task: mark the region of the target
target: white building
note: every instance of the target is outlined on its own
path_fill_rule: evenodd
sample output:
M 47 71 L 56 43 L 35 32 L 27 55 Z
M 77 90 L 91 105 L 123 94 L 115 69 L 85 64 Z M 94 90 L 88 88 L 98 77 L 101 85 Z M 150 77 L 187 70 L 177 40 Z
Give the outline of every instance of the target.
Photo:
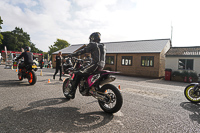
M 185 70 L 189 70 L 195 72 L 199 75 L 200 73 L 200 47 L 171 47 L 167 53 L 166 54 L 166 61 L 165 68 L 168 69 L 172 69 L 172 71 L 176 71 L 178 70 L 182 71 Z

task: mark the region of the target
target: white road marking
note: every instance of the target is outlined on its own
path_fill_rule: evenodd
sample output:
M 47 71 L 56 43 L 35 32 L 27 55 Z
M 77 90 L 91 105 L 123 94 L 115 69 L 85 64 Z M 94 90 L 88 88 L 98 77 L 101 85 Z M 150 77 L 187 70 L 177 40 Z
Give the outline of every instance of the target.
M 123 129 L 125 127 L 123 123 L 119 120 L 115 120 L 114 122 L 118 123 L 121 127 L 122 126 Z
M 162 99 L 168 96 L 166 94 L 154 93 L 149 91 L 141 90 L 130 88 L 125 88 L 122 90 L 121 91 L 126 93 L 127 92 L 134 94 L 136 94 L 142 96 L 153 98 L 160 99 Z
M 124 116 L 124 115 L 121 111 L 119 111 L 113 114 L 116 116 Z
M 181 87 L 179 88 L 183 88 L 183 90 L 179 90 L 171 88 L 174 87 L 169 85 L 170 86 L 168 87 L 173 89 L 163 88 L 163 86 L 158 87 L 154 87 L 150 85 L 149 86 L 143 85 L 138 85 L 138 83 L 136 84 L 135 82 L 135 84 L 127 82 L 128 86 L 129 85 L 145 88 L 156 89 L 160 89 L 168 91 L 182 92 L 183 92 L 184 89 L 185 88 Z M 117 82 L 117 83 L 121 83 L 119 82 Z M 116 84 L 116 80 L 115 82 Z M 124 82 L 123 81 L 123 83 L 124 83 Z M 142 83 L 141 82 L 141 84 L 142 84 Z M 165 85 L 165 87 L 166 87 L 166 86 Z M 177 87 L 176 86 L 176 88 L 177 88 Z M 123 88 L 122 87 L 122 89 L 123 89 Z

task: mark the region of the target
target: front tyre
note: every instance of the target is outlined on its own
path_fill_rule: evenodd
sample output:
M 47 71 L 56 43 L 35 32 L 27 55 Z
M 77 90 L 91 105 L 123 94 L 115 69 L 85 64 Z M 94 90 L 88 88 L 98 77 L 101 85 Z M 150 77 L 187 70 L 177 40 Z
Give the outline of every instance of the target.
M 103 86 L 100 90 L 102 92 L 106 94 L 108 94 L 107 101 L 105 102 L 98 100 L 98 102 L 101 108 L 104 112 L 110 113 L 114 113 L 118 112 L 121 108 L 123 103 L 123 99 L 121 93 L 118 88 L 115 87 L 115 86 L 111 84 L 107 84 Z
M 195 103 L 199 103 L 200 101 L 200 92 L 196 92 L 195 94 L 194 89 L 194 85 L 190 84 L 192 85 L 189 85 L 185 88 L 184 93 L 185 96 L 190 102 Z
M 28 81 L 30 85 L 34 85 L 36 82 L 37 78 L 35 72 L 31 71 L 29 72 L 28 73 Z
M 63 83 L 63 93 L 66 98 L 66 99 L 70 99 L 70 97 L 68 96 L 71 91 L 72 85 L 68 77 Z

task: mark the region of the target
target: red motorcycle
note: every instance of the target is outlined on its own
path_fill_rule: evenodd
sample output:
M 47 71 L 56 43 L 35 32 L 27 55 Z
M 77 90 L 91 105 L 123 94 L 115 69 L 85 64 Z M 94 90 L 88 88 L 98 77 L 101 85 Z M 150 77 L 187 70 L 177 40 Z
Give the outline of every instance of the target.
M 79 88 L 79 92 L 84 96 L 92 96 L 97 99 L 100 106 L 103 111 L 109 113 L 114 113 L 118 112 L 121 108 L 123 103 L 123 100 L 122 95 L 119 89 L 115 86 L 109 83 L 115 80 L 117 78 L 111 75 L 112 74 L 116 73 L 117 72 L 113 72 L 104 70 L 102 71 L 98 71 L 96 72 L 91 75 L 86 76 L 81 79 L 78 86 Z M 70 73 L 70 77 L 66 79 L 63 83 L 63 93 L 66 98 L 69 99 L 68 95 L 71 91 L 72 86 L 72 82 L 75 75 L 74 72 L 82 68 L 83 60 L 81 59 L 76 59 L 74 66 L 74 68 L 71 68 Z M 92 88 L 96 89 L 92 91 L 88 91 Z

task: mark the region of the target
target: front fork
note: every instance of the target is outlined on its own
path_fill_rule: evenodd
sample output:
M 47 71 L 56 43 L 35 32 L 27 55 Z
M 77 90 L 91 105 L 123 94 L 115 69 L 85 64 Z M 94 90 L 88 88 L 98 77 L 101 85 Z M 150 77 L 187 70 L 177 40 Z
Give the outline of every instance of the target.
M 195 83 L 191 84 L 194 85 L 194 89 L 193 87 L 194 91 L 194 92 L 196 95 L 198 91 L 199 93 L 199 89 L 200 85 L 199 83 Z

